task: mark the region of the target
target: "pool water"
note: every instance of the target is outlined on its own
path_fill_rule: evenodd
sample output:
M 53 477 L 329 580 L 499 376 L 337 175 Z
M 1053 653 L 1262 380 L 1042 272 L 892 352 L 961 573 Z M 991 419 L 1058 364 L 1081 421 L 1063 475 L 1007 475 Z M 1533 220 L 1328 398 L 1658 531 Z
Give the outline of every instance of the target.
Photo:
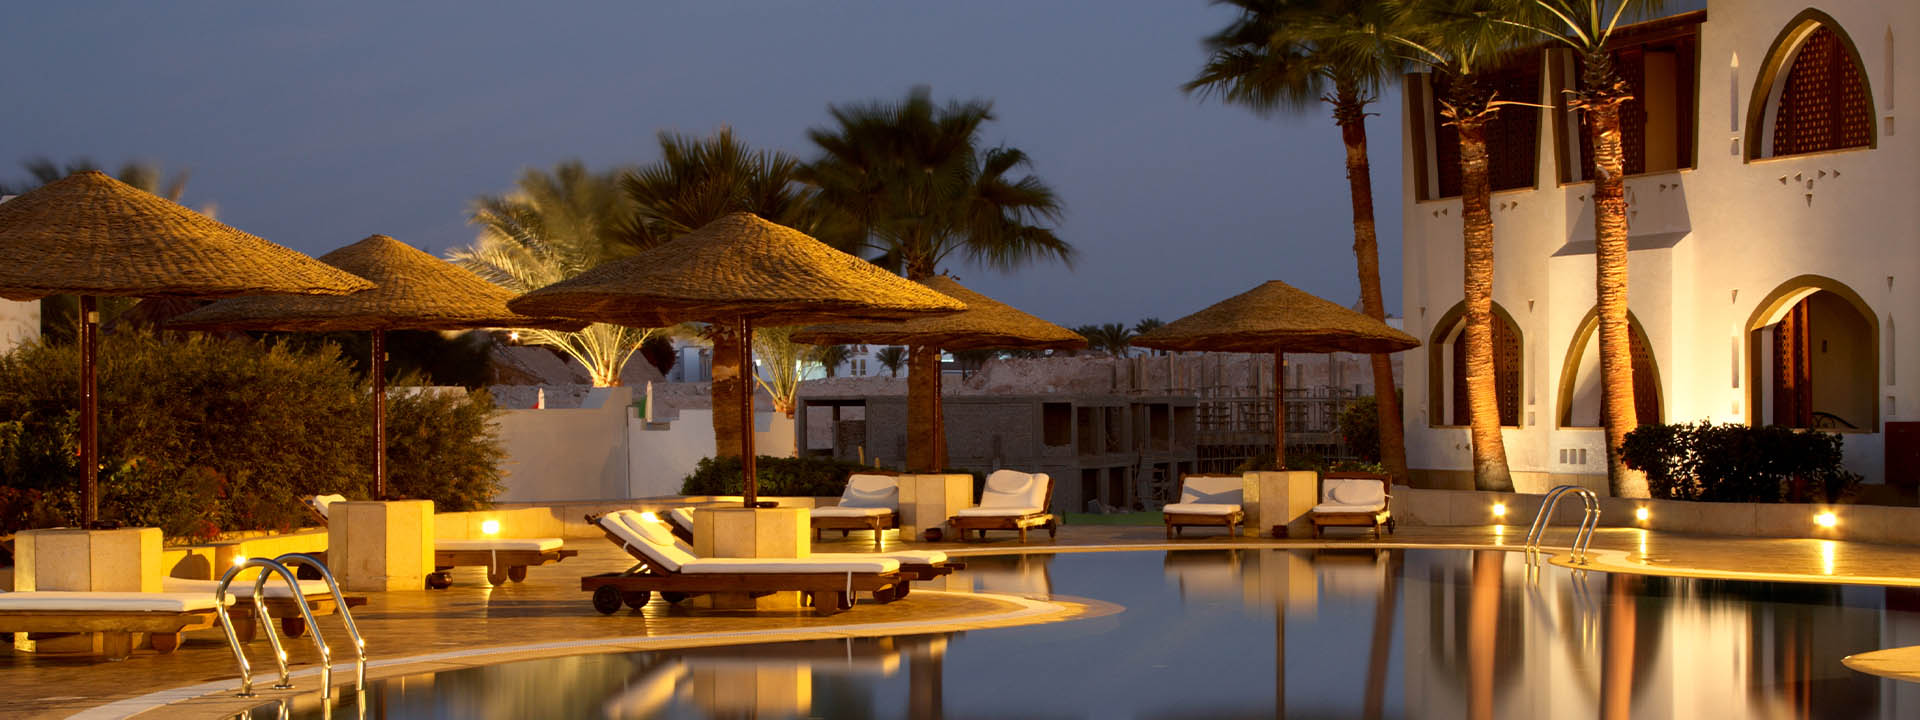
M 1920 718 L 1920 686 L 1854 673 L 1839 662 L 1847 654 L 1920 642 L 1920 597 L 1913 590 L 1583 574 L 1549 566 L 1531 576 L 1519 554 L 1490 551 L 1367 551 L 1195 550 L 1043 554 L 970 558 L 955 586 L 1025 595 L 1093 598 L 1125 607 L 1124 612 L 1071 622 L 946 634 L 567 657 L 399 677 L 371 683 L 364 699 L 347 692 L 331 715 L 389 718 L 706 717 L 1390 718 Z M 321 717 L 330 713 L 312 696 L 292 702 L 295 717 Z M 283 711 L 270 704 L 252 712 L 264 720 Z

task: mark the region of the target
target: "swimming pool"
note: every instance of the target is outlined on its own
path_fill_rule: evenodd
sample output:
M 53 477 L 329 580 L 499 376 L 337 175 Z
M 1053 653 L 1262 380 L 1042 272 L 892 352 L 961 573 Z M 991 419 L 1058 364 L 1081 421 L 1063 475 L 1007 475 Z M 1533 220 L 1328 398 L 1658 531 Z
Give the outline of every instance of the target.
M 387 718 L 654 717 L 1056 717 L 1060 718 L 1291 717 L 1470 718 L 1493 717 L 1888 718 L 1920 716 L 1920 686 L 1863 675 L 1842 667 L 1841 656 L 1920 641 L 1920 593 L 1904 589 L 1584 574 L 1550 566 L 1531 577 L 1519 554 L 1493 551 L 1392 551 L 1186 550 L 975 556 L 955 582 L 985 591 L 1092 598 L 1125 606 L 1118 614 L 1047 625 L 945 634 L 553 658 L 390 678 L 368 684 L 366 716 Z M 316 697 L 293 701 L 294 717 L 323 717 Z M 348 690 L 333 714 L 351 716 L 357 699 Z M 251 713 L 262 720 L 281 714 L 277 703 Z

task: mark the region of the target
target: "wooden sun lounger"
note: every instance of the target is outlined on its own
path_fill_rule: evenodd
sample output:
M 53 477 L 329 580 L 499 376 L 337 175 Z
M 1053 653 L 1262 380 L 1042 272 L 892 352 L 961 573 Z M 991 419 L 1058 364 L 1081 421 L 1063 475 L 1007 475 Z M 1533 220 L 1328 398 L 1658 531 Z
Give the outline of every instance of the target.
M 1182 476 L 1179 491 L 1176 495 L 1180 499 L 1179 503 L 1169 505 L 1162 511 L 1168 539 L 1172 539 L 1181 534 L 1182 528 L 1190 526 L 1224 526 L 1230 537 L 1238 535 L 1236 528 L 1244 525 L 1244 511 L 1239 489 L 1242 478 L 1236 475 L 1214 475 L 1193 474 Z M 1233 496 L 1232 509 L 1226 512 L 1182 512 L 1181 506 L 1199 505 L 1209 510 L 1220 504 L 1205 496 L 1227 494 Z M 1203 493 L 1198 485 L 1190 486 L 1189 481 L 1195 479 L 1203 480 L 1202 485 L 1208 485 Z M 1233 492 L 1227 493 L 1212 485 L 1231 486 Z
M 491 586 L 524 581 L 527 567 L 556 563 L 577 555 L 579 551 L 556 547 L 519 547 L 528 541 L 542 539 L 500 538 L 501 539 L 458 540 L 436 539 L 434 558 L 434 571 L 427 575 L 426 584 L 430 589 L 444 589 L 452 585 L 450 570 L 456 567 L 487 567 L 487 580 Z M 329 524 L 328 514 L 320 509 L 318 500 L 326 498 L 333 502 L 345 500 L 338 495 L 308 497 L 302 504 L 323 527 Z M 325 553 L 310 553 L 324 561 Z M 485 547 L 490 544 L 499 547 Z
M 636 532 L 616 530 L 611 524 L 621 521 L 617 514 L 630 511 L 616 511 L 586 518 L 602 530 L 609 540 L 625 549 L 638 563 L 627 571 L 581 577 L 581 590 L 593 592 L 593 607 L 602 614 L 611 614 L 624 605 L 635 610 L 645 605 L 655 593 L 671 604 L 695 595 L 718 593 L 740 593 L 758 597 L 780 592 L 801 591 L 817 614 L 830 615 L 853 607 L 853 593 L 868 592 L 880 603 L 891 602 L 899 597 L 896 588 L 906 581 L 898 570 L 883 572 L 849 572 L 829 569 L 815 572 L 681 573 L 651 554 L 662 551 Z M 671 539 L 663 527 L 660 534 Z
M 930 580 L 967 567 L 965 563 L 947 557 L 935 563 L 928 560 L 928 553 L 920 551 L 903 551 L 899 552 L 877 552 L 872 554 L 856 553 L 815 553 L 810 557 L 887 558 L 899 562 L 901 574 L 906 578 L 896 589 L 895 598 L 904 597 L 909 593 L 910 581 Z M 693 540 L 692 526 L 678 511 L 686 508 L 674 508 L 662 516 L 676 539 L 690 544 Z
M 66 608 L 17 608 L 0 607 L 0 632 L 40 634 L 101 633 L 101 655 L 110 659 L 121 659 L 129 656 L 144 633 L 156 651 L 163 654 L 170 653 L 179 647 L 184 632 L 214 627 L 218 623 L 216 610 L 211 607 L 176 610 L 119 609 L 108 606 L 96 609 L 84 607 L 86 592 L 59 592 L 82 607 Z M 19 593 L 3 593 L 0 597 L 49 594 L 45 592 L 27 591 Z M 97 593 L 124 597 L 132 593 Z M 161 597 L 167 593 L 152 593 Z
M 878 471 L 864 471 L 849 476 L 840 507 L 863 507 L 863 514 L 833 514 L 837 511 L 826 508 L 816 508 L 810 515 L 810 523 L 816 543 L 822 530 L 839 530 L 843 538 L 854 530 L 870 530 L 873 534 L 875 550 L 882 548 L 882 531 L 899 528 L 898 497 L 898 473 Z M 862 501 L 869 503 L 891 503 L 895 509 L 885 512 L 865 512 L 867 505 L 849 505 Z M 892 486 L 883 490 L 881 485 L 890 481 Z M 827 514 L 819 514 L 820 510 L 826 510 Z M 870 509 L 885 509 L 878 506 Z
M 1328 472 L 1320 478 L 1319 499 L 1321 503 L 1329 503 L 1327 481 L 1349 479 L 1378 480 L 1383 496 L 1381 508 L 1354 512 L 1331 512 L 1320 510 L 1318 506 L 1309 512 L 1316 538 L 1322 537 L 1325 527 L 1371 527 L 1375 539 L 1380 538 L 1380 529 L 1384 526 L 1390 535 L 1395 529 L 1395 522 L 1391 514 L 1391 498 L 1392 476 L 1387 474 L 1354 472 Z
M 1044 472 L 1032 476 L 1044 483 L 1044 494 L 1040 499 L 1042 504 L 1019 506 L 1024 507 L 1038 507 L 1039 511 L 1021 514 L 989 515 L 956 514 L 948 519 L 948 523 L 964 541 L 968 531 L 976 531 L 979 539 L 984 539 L 988 530 L 1011 530 L 1019 532 L 1019 542 L 1026 543 L 1029 528 L 1046 527 L 1050 538 L 1057 537 L 1059 518 L 1050 513 L 1053 491 L 1053 479 Z M 993 490 L 994 476 L 989 476 L 987 492 L 983 492 L 982 508 L 995 507 L 986 503 Z M 1011 471 L 996 471 L 996 475 Z
M 269 578 L 267 586 L 268 594 L 262 599 L 270 616 L 279 623 L 282 633 L 288 637 L 297 638 L 303 636 L 308 628 L 293 598 L 276 594 L 274 587 L 286 587 L 279 578 Z M 257 633 L 257 619 L 251 599 L 234 595 L 234 599 L 227 608 L 234 625 L 236 636 L 243 642 L 251 642 Z M 217 588 L 220 581 L 168 578 L 162 582 L 168 592 L 203 592 L 211 595 Z M 317 592 L 306 592 L 305 596 L 310 612 L 316 617 L 335 614 L 338 610 L 338 605 L 330 591 L 322 590 Z M 349 609 L 367 604 L 367 597 L 358 595 L 342 595 Z M 229 589 L 230 595 L 244 584 L 249 585 L 251 581 L 237 580 Z

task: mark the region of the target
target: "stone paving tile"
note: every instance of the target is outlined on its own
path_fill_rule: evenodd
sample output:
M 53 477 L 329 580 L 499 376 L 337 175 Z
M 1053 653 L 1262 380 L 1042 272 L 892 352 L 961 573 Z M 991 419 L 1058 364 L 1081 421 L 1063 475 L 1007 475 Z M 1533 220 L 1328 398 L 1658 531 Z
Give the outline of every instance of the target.
M 825 618 L 798 612 L 761 613 L 689 610 L 652 604 L 642 612 L 600 616 L 577 585 L 580 575 L 620 570 L 631 564 L 623 552 L 602 541 L 582 538 L 568 541 L 583 554 L 564 563 L 529 569 L 527 583 L 488 589 L 478 569 L 459 569 L 450 591 L 371 593 L 369 604 L 355 613 L 374 659 L 417 656 L 435 652 L 558 641 L 637 636 L 663 637 L 716 632 L 794 630 L 859 623 L 930 622 L 934 629 L 968 629 L 965 618 L 1004 610 L 1006 605 L 988 597 L 919 593 L 887 606 L 863 603 L 853 611 Z M 194 633 L 177 653 L 165 657 L 144 651 L 121 663 L 0 651 L 0 706 L 9 717 L 58 717 L 95 705 L 173 687 L 238 679 L 231 655 L 217 630 Z M 1803 575 L 1818 581 L 1875 580 L 1920 582 L 1920 555 L 1902 547 L 1816 540 L 1702 537 L 1610 528 L 1597 532 L 1593 548 L 1626 552 L 1626 561 L 1662 572 L 1688 574 L 1762 570 Z M 1323 541 L 1238 538 L 1200 531 L 1170 543 L 1159 526 L 1069 526 L 1054 540 L 1038 532 L 1023 546 L 1009 533 L 992 534 L 986 542 L 913 544 L 914 549 L 942 548 L 962 555 L 1214 545 L 1317 547 L 1371 545 L 1371 536 L 1339 535 Z M 1512 547 L 1524 539 L 1526 527 L 1402 527 L 1382 545 Z M 844 540 L 832 536 L 815 547 L 820 552 L 867 552 L 872 538 L 857 532 Z M 294 665 L 311 666 L 317 656 L 304 638 L 287 645 Z M 1572 530 L 1549 532 L 1546 545 L 1564 549 Z M 335 618 L 320 619 L 338 646 L 344 634 Z M 257 667 L 264 658 L 264 641 L 249 645 Z

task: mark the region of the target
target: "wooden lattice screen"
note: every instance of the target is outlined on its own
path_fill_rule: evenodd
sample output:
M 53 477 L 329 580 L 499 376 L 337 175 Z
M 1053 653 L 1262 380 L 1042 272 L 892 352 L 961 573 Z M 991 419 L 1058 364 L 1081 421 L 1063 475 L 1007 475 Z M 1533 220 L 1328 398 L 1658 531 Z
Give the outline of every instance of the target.
M 1496 396 L 1502 426 L 1519 426 L 1519 416 L 1522 367 L 1520 333 L 1504 316 L 1494 313 L 1493 334 Z M 1471 414 L 1467 388 L 1466 355 L 1464 335 L 1459 335 L 1453 343 L 1452 383 L 1453 387 L 1452 424 L 1462 426 L 1471 425 Z
M 1809 314 L 1809 302 L 1803 299 L 1791 309 L 1783 320 L 1773 328 L 1773 424 L 1790 427 L 1809 427 L 1813 426 Z
M 1871 145 L 1871 109 L 1861 71 L 1837 35 L 1823 25 L 1813 30 L 1802 44 L 1788 72 L 1776 111 L 1772 140 L 1773 155 L 1784 156 Z
M 1630 352 L 1633 365 L 1633 384 L 1636 418 L 1639 425 L 1655 425 L 1660 423 L 1660 399 L 1651 349 L 1643 335 L 1637 328 L 1630 333 Z
M 1528 103 L 1533 106 L 1503 105 L 1486 128 L 1490 186 L 1494 191 L 1534 187 L 1538 148 L 1539 108 L 1541 101 L 1540 67 L 1541 57 L 1537 52 L 1521 53 L 1508 65 L 1482 78 L 1495 92 L 1496 100 Z M 1461 193 L 1461 179 L 1458 132 L 1442 114 L 1439 100 L 1447 98 L 1446 75 L 1436 74 L 1433 80 L 1433 94 L 1436 100 L 1428 105 L 1429 121 L 1435 130 L 1435 160 L 1438 178 L 1438 197 L 1458 197 Z

